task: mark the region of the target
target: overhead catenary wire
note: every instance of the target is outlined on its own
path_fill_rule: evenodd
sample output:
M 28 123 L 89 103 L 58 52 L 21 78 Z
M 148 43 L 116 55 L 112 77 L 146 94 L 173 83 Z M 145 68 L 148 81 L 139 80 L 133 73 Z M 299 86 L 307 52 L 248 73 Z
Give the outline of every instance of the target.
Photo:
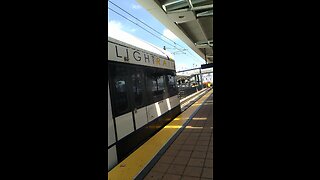
M 169 40 L 175 44 L 181 47 L 181 48 L 185 48 L 183 47 L 171 39 L 169 39 L 169 38 L 165 36 L 161 33 L 156 30 L 148 25 L 144 22 L 137 18 L 133 15 L 122 8 L 116 4 L 109 0 L 108 1 L 115 6 L 123 11 L 129 15 L 143 24 L 159 34 L 165 38 Z
M 154 31 L 157 32 L 157 33 L 173 42 L 175 45 L 171 45 L 173 44 L 169 43 L 160 37 L 156 35 L 148 30 L 141 26 L 137 23 L 126 17 L 120 13 L 109 7 L 107 8 L 109 9 L 115 13 L 129 21 L 134 24 L 138 26 L 144 30 L 151 34 L 159 39 L 172 47 L 177 50 L 182 52 L 184 51 L 180 49 L 175 46 L 176 44 L 177 45 L 183 48 L 185 48 L 176 43 L 170 39 L 164 36 L 160 33 L 147 25 L 150 28 Z M 137 18 L 132 15 L 121 8 L 110 1 L 109 2 L 113 4 L 119 8 L 124 11 L 131 16 L 138 20 Z M 199 60 L 187 49 L 187 52 L 193 57 L 195 57 L 191 59 L 195 60 Z M 145 25 L 146 25 L 146 24 L 139 20 L 141 22 Z
M 133 15 L 116 4 L 110 0 L 108 0 L 109 2 L 118 8 L 140 22 L 146 26 L 159 34 L 165 38 L 169 40 L 174 43 L 174 44 L 179 46 L 185 50 L 187 50 L 188 53 L 192 56 L 197 59 L 189 50 L 184 48 L 184 47 L 172 40 L 165 36 L 161 33 L 156 30 L 148 25 L 144 22 L 137 18 Z M 184 51 L 177 48 L 174 49 L 178 49 L 177 50 L 182 52 Z
M 156 37 L 167 44 L 177 49 L 175 46 L 162 39 L 153 33 L 147 30 L 138 24 L 129 19 L 118 12 L 109 7 L 107 8 L 109 9 L 120 16 L 133 23 L 149 33 Z M 180 50 L 179 48 L 178 50 Z

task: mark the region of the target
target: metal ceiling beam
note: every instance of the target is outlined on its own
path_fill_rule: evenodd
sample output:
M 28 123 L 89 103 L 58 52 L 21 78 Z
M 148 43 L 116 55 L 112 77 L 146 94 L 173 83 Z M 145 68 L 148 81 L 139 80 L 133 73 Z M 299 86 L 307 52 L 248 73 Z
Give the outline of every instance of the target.
M 212 44 L 213 42 L 212 38 L 211 40 L 199 41 L 194 44 L 205 44 L 209 43 Z
M 162 2 L 163 4 L 161 5 L 166 6 L 167 6 L 181 2 L 185 1 L 186 0 L 166 0 Z
M 208 48 L 212 47 L 212 44 L 207 44 L 209 43 L 205 44 L 196 44 L 195 46 L 198 48 Z
M 174 11 L 181 8 L 187 9 L 189 8 L 187 8 L 188 6 L 188 5 L 185 0 L 183 1 L 181 1 L 177 3 L 170 5 L 165 6 L 166 10 L 166 12 L 173 11 Z
M 210 0 L 192 0 L 192 4 L 195 5 L 200 3 L 203 4 L 203 3 L 210 2 Z M 211 4 L 212 3 L 214 2 L 211 0 Z
M 199 13 L 196 14 L 196 17 L 202 17 L 209 16 L 213 16 L 213 10 L 208 10 L 210 11 L 207 11 Z
M 200 47 L 201 46 L 210 45 L 208 46 L 213 46 L 213 40 L 210 40 L 206 41 L 199 41 L 194 44 L 198 47 L 199 46 Z
M 204 31 L 202 26 L 201 25 L 198 18 L 197 20 L 196 20 L 196 21 L 198 25 L 205 40 L 206 41 L 208 42 L 208 39 Z
M 213 4 L 209 4 L 211 5 L 198 6 L 191 8 L 187 8 L 176 10 L 175 10 L 171 8 L 172 9 L 167 8 L 167 12 L 170 13 L 168 12 L 173 13 L 183 12 L 190 11 L 200 10 L 209 9 L 213 9 Z
M 191 9 L 194 8 L 192 3 L 191 0 L 186 0 L 188 4 Z
M 208 4 L 210 5 L 197 6 L 192 8 L 191 10 L 198 10 L 209 9 L 213 8 L 213 4 Z
M 161 0 L 161 5 L 163 6 L 167 6 L 175 4 L 181 2 L 185 2 L 190 0 L 163 0 L 162 2 Z M 201 3 L 202 4 L 206 2 L 208 2 L 208 0 L 192 0 L 191 4 L 193 5 Z

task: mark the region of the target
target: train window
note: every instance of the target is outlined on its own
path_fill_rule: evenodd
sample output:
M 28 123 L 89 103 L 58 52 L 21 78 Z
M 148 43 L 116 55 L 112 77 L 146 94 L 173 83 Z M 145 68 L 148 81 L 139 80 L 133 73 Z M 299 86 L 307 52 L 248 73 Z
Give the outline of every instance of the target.
M 157 91 L 157 81 L 155 77 L 153 77 L 150 79 L 152 84 L 151 86 L 152 90 L 151 89 L 152 93 L 153 93 Z
M 143 72 L 141 71 L 133 71 L 131 77 L 132 81 L 132 85 L 134 97 L 135 106 L 138 108 L 142 106 L 144 97 L 143 99 L 144 86 L 143 82 L 144 82 L 143 76 Z
M 150 91 L 149 98 L 150 100 L 147 102 L 149 103 L 153 103 L 162 100 L 165 88 L 165 80 L 163 75 L 161 71 L 158 71 L 152 68 L 150 68 L 147 72 L 146 74 L 147 78 L 147 83 L 148 91 Z
M 157 79 L 158 86 L 158 90 L 159 92 L 163 92 L 164 88 L 165 88 L 164 85 L 164 76 L 158 76 Z
M 150 79 L 152 84 L 151 83 L 152 93 L 153 97 L 155 95 L 157 95 L 158 87 L 157 77 L 153 75 L 154 76 Z
M 126 77 L 127 68 L 126 68 L 123 66 L 110 66 L 110 69 L 111 81 L 114 87 L 114 91 L 112 97 L 114 97 L 110 100 L 112 100 L 115 107 L 114 110 L 115 116 L 120 115 L 123 113 L 127 112 L 129 107 L 128 96 L 128 83 Z
M 153 97 L 154 101 L 159 101 L 163 99 L 164 87 L 164 80 L 163 76 L 159 75 L 160 74 L 155 74 L 154 82 L 155 80 L 156 82 L 156 88 L 153 92 Z M 154 87 L 153 88 L 154 90 Z
M 168 91 L 170 92 L 168 92 L 170 96 L 176 95 L 177 93 L 177 87 L 176 83 L 175 76 L 171 74 L 169 74 L 167 75 Z

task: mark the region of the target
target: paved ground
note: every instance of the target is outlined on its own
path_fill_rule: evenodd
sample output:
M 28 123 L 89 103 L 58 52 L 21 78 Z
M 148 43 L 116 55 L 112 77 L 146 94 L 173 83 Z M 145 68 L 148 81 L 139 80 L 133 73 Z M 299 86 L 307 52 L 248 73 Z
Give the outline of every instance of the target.
M 213 98 L 211 94 L 207 100 L 187 126 L 178 137 L 167 150 L 165 153 L 155 165 L 144 179 L 146 180 L 153 179 L 166 179 L 171 180 L 180 179 L 184 180 L 203 179 L 213 179 L 213 110 Z

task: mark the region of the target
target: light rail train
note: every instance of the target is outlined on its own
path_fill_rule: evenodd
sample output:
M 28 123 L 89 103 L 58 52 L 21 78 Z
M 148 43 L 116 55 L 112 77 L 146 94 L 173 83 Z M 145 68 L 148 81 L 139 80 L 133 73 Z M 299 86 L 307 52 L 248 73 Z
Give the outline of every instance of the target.
M 108 58 L 106 62 L 108 67 L 108 75 L 107 77 L 108 87 L 108 172 L 153 135 L 180 113 L 181 113 L 180 100 L 178 96 L 178 89 L 176 81 L 175 61 L 165 51 L 150 44 L 141 41 L 140 46 L 136 40 L 134 43 L 135 45 L 130 44 L 108 36 Z

